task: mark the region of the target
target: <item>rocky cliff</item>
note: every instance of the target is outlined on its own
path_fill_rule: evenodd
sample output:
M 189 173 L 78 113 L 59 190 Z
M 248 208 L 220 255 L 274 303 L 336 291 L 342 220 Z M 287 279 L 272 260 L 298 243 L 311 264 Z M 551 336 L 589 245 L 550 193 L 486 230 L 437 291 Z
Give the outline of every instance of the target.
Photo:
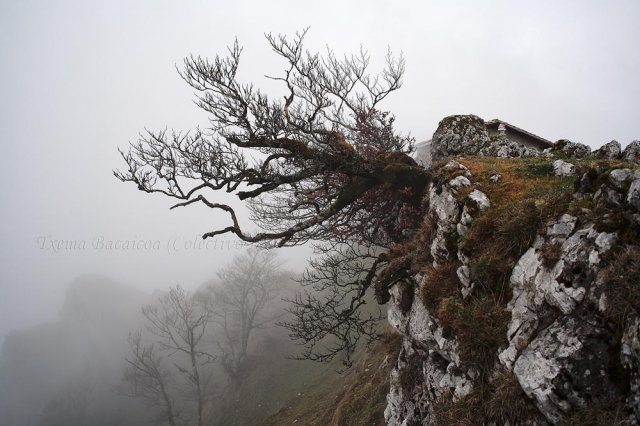
M 427 215 L 418 234 L 394 253 L 411 263 L 414 279 L 394 285 L 388 313 L 389 322 L 401 334 L 402 348 L 392 370 L 385 419 L 389 425 L 456 424 L 638 424 L 640 410 L 640 141 L 631 142 L 623 152 L 615 140 L 593 153 L 587 145 L 561 140 L 552 149 L 540 152 L 489 136 L 482 120 L 474 116 L 445 117 L 433 137 L 432 148 L 434 180 L 425 199 Z

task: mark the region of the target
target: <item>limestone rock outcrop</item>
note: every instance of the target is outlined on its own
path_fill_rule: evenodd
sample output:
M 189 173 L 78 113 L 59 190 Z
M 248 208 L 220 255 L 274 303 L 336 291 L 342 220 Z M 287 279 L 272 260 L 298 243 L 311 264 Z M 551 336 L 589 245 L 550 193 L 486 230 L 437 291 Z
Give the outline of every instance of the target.
M 465 359 L 463 338 L 455 334 L 447 324 L 447 309 L 472 307 L 479 285 L 486 286 L 478 276 L 481 263 L 459 245 L 477 222 L 495 209 L 486 185 L 507 185 L 498 179 L 479 181 L 463 158 L 446 164 L 443 168 L 446 179 L 430 183 L 428 212 L 425 220 L 432 224 L 424 248 L 431 262 L 427 272 L 419 272 L 414 276 L 413 301 L 408 309 L 401 306 L 401 285 L 393 287 L 388 312 L 389 323 L 402 335 L 402 348 L 392 371 L 385 418 L 388 425 L 419 425 L 438 424 L 443 402 L 449 400 L 448 412 L 456 412 L 456 402 L 473 411 L 475 395 L 490 395 L 477 390 L 505 375 L 515 378 L 512 384 L 523 412 L 530 413 L 519 424 L 562 424 L 581 415 L 611 409 L 623 424 L 640 424 L 640 315 L 633 309 L 620 310 L 615 304 L 639 301 L 621 301 L 611 280 L 621 280 L 625 272 L 615 270 L 616 259 L 635 242 L 628 236 L 640 228 L 640 171 L 633 167 L 610 169 L 602 167 L 585 171 L 569 163 L 572 172 L 561 175 L 575 175 L 576 184 L 569 194 L 575 203 L 573 210 L 560 213 L 546 223 L 510 269 L 508 283 L 510 297 L 504 307 L 508 320 L 489 372 Z M 452 265 L 457 284 L 450 295 L 441 299 L 438 306 L 429 306 L 424 297 L 435 288 L 431 271 Z M 470 153 L 455 135 L 460 122 L 452 119 L 436 146 L 453 148 L 459 153 Z M 470 134 L 476 147 L 487 140 L 478 120 L 473 119 L 474 129 Z M 640 274 L 624 278 L 640 286 Z M 575 152 L 583 147 L 566 144 Z M 632 259 L 640 260 L 640 254 L 631 252 Z
M 622 154 L 622 159 L 632 162 L 640 163 L 640 140 L 635 140 L 626 146 Z
M 593 151 L 587 145 L 565 139 L 558 140 L 553 146 L 542 151 L 519 144 L 507 138 L 504 134 L 490 135 L 483 119 L 474 115 L 452 115 L 441 120 L 432 140 L 419 144 L 417 157 L 428 159 L 421 162 L 428 167 L 434 162 L 447 157 L 459 155 L 482 156 L 491 156 L 500 158 L 513 157 L 530 157 L 545 156 L 566 159 L 599 158 L 606 159 L 620 159 L 632 162 L 640 162 L 640 140 L 633 141 L 622 150 L 620 143 L 614 140 Z
M 452 115 L 444 118 L 439 124 L 431 142 L 431 159 L 435 161 L 449 156 L 460 155 L 469 155 L 490 156 L 503 158 L 508 157 L 532 157 L 541 155 L 541 151 L 522 145 L 510 140 L 503 135 L 490 136 L 483 119 L 474 115 Z
M 431 151 L 431 157 L 434 162 L 443 158 L 454 155 L 476 155 L 481 149 L 490 144 L 491 140 L 484 122 L 480 117 L 473 115 L 455 115 L 453 116 L 445 117 L 439 124 L 437 129 L 432 138 Z
M 604 145 L 600 148 L 594 151 L 593 152 L 593 156 L 597 158 L 602 158 L 615 159 L 620 157 L 622 151 L 620 143 L 614 140 Z

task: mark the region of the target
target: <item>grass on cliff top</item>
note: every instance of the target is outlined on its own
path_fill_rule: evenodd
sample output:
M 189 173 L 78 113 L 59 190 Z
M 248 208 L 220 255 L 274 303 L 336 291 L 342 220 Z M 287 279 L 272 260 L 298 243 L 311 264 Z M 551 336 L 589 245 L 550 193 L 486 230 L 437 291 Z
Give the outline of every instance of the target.
M 486 193 L 492 203 L 492 209 L 498 209 L 516 204 L 525 200 L 534 200 L 537 206 L 546 206 L 554 202 L 557 197 L 573 192 L 573 177 L 553 177 L 552 160 L 540 158 L 503 158 L 481 157 L 470 157 L 460 160 L 460 163 L 468 167 L 473 175 L 472 180 L 479 183 L 482 191 Z M 490 182 L 489 178 L 496 174 L 502 175 L 500 181 L 496 183 Z
M 533 243 L 537 235 L 548 221 L 567 211 L 572 200 L 574 177 L 553 177 L 551 162 L 547 159 L 504 159 L 482 157 L 460 160 L 471 170 L 474 179 L 480 186 L 480 190 L 486 193 L 491 203 L 491 207 L 477 217 L 460 243 L 460 248 L 471 257 L 470 267 L 472 279 L 479 287 L 480 292 L 486 295 L 491 295 L 501 303 L 506 303 L 510 297 L 508 282 L 509 276 L 516 262 Z M 489 181 L 490 177 L 497 174 L 501 176 L 500 181 L 496 183 Z
M 511 296 L 509 277 L 516 262 L 532 244 L 546 222 L 567 211 L 572 199 L 573 177 L 553 177 L 550 159 L 468 157 L 458 160 L 471 171 L 473 183 L 488 196 L 492 207 L 477 215 L 463 239 L 454 234 L 453 250 L 461 249 L 470 259 L 469 267 L 472 281 L 475 285 L 472 296 L 463 300 L 458 290 L 459 284 L 456 275 L 452 273 L 458 265 L 440 265 L 441 271 L 426 270 L 426 274 L 440 278 L 432 286 L 426 285 L 421 297 L 425 305 L 432 308 L 448 334 L 458 338 L 462 361 L 477 368 L 483 374 L 492 370 L 498 348 L 506 343 L 506 330 L 510 317 L 505 307 Z M 443 282 L 450 283 L 437 291 L 431 288 Z M 501 176 L 499 182 L 491 182 L 489 178 L 497 174 Z M 461 203 L 466 193 L 460 193 Z
M 481 375 L 476 392 L 483 392 L 492 387 L 490 373 L 493 369 L 497 351 L 506 344 L 506 329 L 511 315 L 504 309 L 512 296 L 509 281 L 512 270 L 518 260 L 533 243 L 538 233 L 543 233 L 546 223 L 568 212 L 578 215 L 580 221 L 598 223 L 599 210 L 585 216 L 580 207 L 582 202 L 573 200 L 574 182 L 586 172 L 596 174 L 598 179 L 606 179 L 609 170 L 633 166 L 626 162 L 596 159 L 570 160 L 578 169 L 575 177 L 558 177 L 553 175 L 552 159 L 540 158 L 510 158 L 468 157 L 457 160 L 471 171 L 473 183 L 488 196 L 492 206 L 477 216 L 463 238 L 457 238 L 455 249 L 459 248 L 471 259 L 469 264 L 471 279 L 475 286 L 471 297 L 463 300 L 458 290 L 460 284 L 454 272 L 459 262 L 440 264 L 439 270 L 425 269 L 426 274 L 438 279 L 422 288 L 421 297 L 426 306 L 435 311 L 446 332 L 458 338 L 462 362 L 478 368 Z M 628 285 L 626 277 L 638 274 L 638 268 L 627 266 L 638 262 L 637 248 L 635 252 L 635 262 L 628 259 L 631 250 L 627 249 L 619 262 L 614 262 L 607 270 L 609 277 L 609 297 L 612 301 L 612 316 L 622 317 L 640 303 L 637 289 Z M 542 252 L 546 267 L 551 267 L 557 260 L 559 247 L 543 245 Z M 442 182 L 463 172 L 444 169 L 445 175 L 436 180 Z M 624 236 L 625 228 L 619 228 L 620 239 L 628 244 L 637 242 Z M 491 182 L 490 178 L 498 173 L 501 177 L 498 182 Z M 458 199 L 462 202 L 468 192 L 458 193 Z M 491 420 L 493 415 L 486 415 L 485 420 Z M 593 173 L 597 167 L 601 172 Z
M 456 159 L 471 171 L 473 184 L 488 196 L 492 207 L 477 215 L 463 238 L 458 237 L 455 231 L 449 237 L 447 247 L 451 253 L 460 248 L 470 259 L 470 275 L 475 287 L 471 296 L 463 300 L 459 291 L 460 285 L 456 272 L 460 264 L 455 258 L 434 268 L 426 262 L 429 254 L 425 252 L 422 264 L 428 264 L 422 270 L 429 278 L 421 289 L 421 300 L 438 318 L 446 333 L 457 338 L 463 365 L 476 367 L 481 374 L 472 393 L 466 397 L 454 402 L 450 395 L 444 395 L 433 405 L 437 424 L 458 424 L 463 425 L 518 422 L 528 418 L 535 419 L 538 413 L 527 401 L 513 376 L 506 372 L 493 374 L 497 351 L 506 345 L 506 330 L 511 315 L 505 308 L 512 296 L 509 279 L 516 262 L 532 244 L 539 233 L 543 233 L 546 223 L 568 212 L 578 216 L 580 223 L 594 222 L 598 230 L 600 211 L 582 201 L 573 200 L 574 182 L 585 173 L 594 175 L 596 189 L 608 177 L 608 170 L 635 166 L 616 160 L 587 159 L 570 160 L 578 169 L 575 177 L 558 177 L 553 175 L 552 159 L 540 158 L 513 158 L 468 157 Z M 640 292 L 637 285 L 640 257 L 636 238 L 622 225 L 613 223 L 616 231 L 626 246 L 616 261 L 606 268 L 611 316 L 624 318 L 630 311 L 640 312 Z M 552 267 L 560 255 L 558 246 L 548 245 L 542 247 L 541 252 L 546 267 Z M 442 184 L 465 171 L 437 168 L 435 182 Z M 429 229 L 421 229 L 416 235 L 424 235 L 421 252 L 431 244 Z M 461 205 L 471 188 L 458 192 L 457 197 Z M 571 424 L 585 424 L 583 413 L 578 413 Z M 490 178 L 498 173 L 501 177 L 498 182 L 491 182 Z M 613 411 L 601 415 L 612 419 Z M 425 221 L 425 228 L 434 224 Z
M 390 370 L 398 356 L 400 345 L 400 335 L 389 331 L 384 339 L 376 343 L 369 349 L 362 347 L 356 355 L 357 360 L 353 367 L 341 374 L 330 372 L 323 379 L 313 383 L 309 390 L 288 401 L 286 405 L 263 423 L 264 426 L 299 425 L 307 426 L 324 425 L 330 426 L 353 425 L 371 426 L 384 425 L 384 410 L 386 406 L 386 397 L 389 390 L 389 378 Z

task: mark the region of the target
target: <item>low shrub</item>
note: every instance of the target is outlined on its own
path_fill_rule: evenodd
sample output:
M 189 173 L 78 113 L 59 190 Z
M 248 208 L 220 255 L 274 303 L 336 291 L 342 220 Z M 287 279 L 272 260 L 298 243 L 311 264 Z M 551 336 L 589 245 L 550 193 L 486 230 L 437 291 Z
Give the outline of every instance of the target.
M 420 298 L 423 304 L 429 309 L 435 311 L 442 299 L 453 296 L 458 293 L 459 281 L 456 273 L 457 267 L 455 261 L 449 260 L 449 261 L 437 267 L 430 266 L 425 269 L 425 275 L 420 292 Z
M 477 287 L 476 293 L 490 295 L 498 300 L 505 301 L 511 293 L 509 286 L 509 280 L 512 270 L 513 262 L 500 256 L 500 252 L 496 252 L 489 255 L 484 255 L 471 260 L 470 265 L 470 272 L 472 281 Z
M 487 372 L 493 367 L 498 349 L 504 343 L 508 323 L 510 319 L 510 312 L 506 310 L 504 304 L 490 297 L 476 297 L 463 301 L 453 296 L 442 300 L 436 314 L 442 326 L 458 339 L 461 360 L 464 364 L 477 368 L 482 372 Z
M 473 254 L 481 251 L 485 253 L 499 253 L 501 257 L 515 258 L 520 256 L 534 241 L 538 231 L 543 223 L 541 213 L 533 200 L 526 199 L 495 210 L 489 209 L 473 222 L 462 243 L 462 248 L 466 251 Z
M 534 425 L 541 418 L 539 413 L 524 393 L 512 372 L 500 369 L 488 381 L 480 384 L 467 396 L 454 401 L 453 396 L 448 394 L 442 396 L 433 404 L 434 424 L 439 425 L 520 424 L 525 424 L 530 420 Z

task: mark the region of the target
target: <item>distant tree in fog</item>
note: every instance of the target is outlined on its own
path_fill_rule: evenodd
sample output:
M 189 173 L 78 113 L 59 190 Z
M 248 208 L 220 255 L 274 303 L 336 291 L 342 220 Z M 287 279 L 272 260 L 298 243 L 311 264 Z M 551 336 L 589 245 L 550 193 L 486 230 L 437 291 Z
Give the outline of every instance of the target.
M 189 415 L 195 402 L 198 426 L 212 419 L 218 419 L 218 424 L 232 424 L 237 403 L 240 399 L 242 381 L 251 369 L 246 364 L 251 345 L 251 341 L 257 330 L 272 327 L 284 311 L 280 302 L 283 286 L 289 279 L 282 269 L 274 251 L 252 248 L 235 257 L 231 264 L 220 270 L 215 281 L 191 295 L 178 286 L 172 288 L 153 305 L 146 305 L 141 309 L 147 323 L 147 343 L 140 332 L 131 334 L 129 340 L 130 354 L 127 359 L 122 393 L 145 400 L 149 405 L 158 408 L 163 422 L 173 426 L 189 423 Z M 218 361 L 224 374 L 218 373 L 216 381 L 227 377 L 228 387 L 213 385 L 214 361 Z M 186 383 L 190 392 L 184 392 L 182 384 Z
M 250 248 L 243 254 L 236 256 L 230 264 L 219 272 L 217 281 L 207 287 L 205 294 L 211 307 L 211 317 L 223 333 L 217 343 L 221 354 L 220 359 L 221 364 L 232 381 L 238 381 L 243 370 L 252 333 L 257 329 L 272 326 L 281 313 L 270 310 L 272 301 L 280 297 L 283 281 L 288 279 L 283 273 L 274 251 Z
M 170 370 L 166 367 L 164 358 L 153 344 L 145 345 L 142 341 L 141 333 L 136 333 L 129 336 L 129 343 L 131 350 L 131 355 L 126 360 L 128 364 L 124 373 L 125 387 L 121 389 L 124 394 L 136 398 L 142 398 L 150 406 L 160 408 L 162 419 L 168 421 L 170 426 L 176 426 L 178 415 L 176 406 L 170 389 L 174 379 Z
M 162 407 L 167 419 L 171 425 L 177 424 L 176 403 L 170 396 L 170 388 L 181 377 L 195 396 L 197 425 L 202 426 L 205 403 L 205 394 L 210 383 L 210 374 L 206 366 L 214 361 L 215 357 L 206 348 L 205 335 L 211 319 L 211 314 L 207 305 L 198 298 L 186 292 L 180 286 L 176 286 L 158 300 L 158 304 L 143 307 L 142 312 L 147 321 L 147 329 L 157 340 L 157 345 L 143 345 L 140 334 L 136 334 L 130 339 L 131 357 L 127 360 L 129 365 L 124 378 L 129 384 L 133 395 L 143 398 Z

